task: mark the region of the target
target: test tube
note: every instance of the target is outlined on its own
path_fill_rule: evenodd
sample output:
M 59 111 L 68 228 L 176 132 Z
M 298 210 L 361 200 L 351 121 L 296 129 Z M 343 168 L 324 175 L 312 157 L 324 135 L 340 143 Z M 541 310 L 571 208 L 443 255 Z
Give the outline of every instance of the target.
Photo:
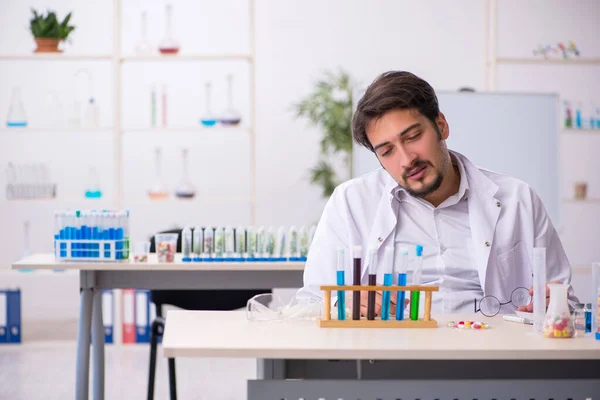
M 225 257 L 226 261 L 233 261 L 234 253 L 234 240 L 235 242 L 234 236 L 234 232 L 232 227 L 229 226 L 225 228 L 224 233 L 224 249 Z
M 252 226 L 249 226 L 246 231 L 246 257 L 248 261 L 255 261 L 256 255 L 256 236 L 254 230 Z
M 192 262 L 192 229 L 186 226 L 182 231 L 182 262 Z
M 278 261 L 286 261 L 286 253 L 285 255 L 286 247 L 286 234 L 285 227 L 281 226 L 278 230 L 277 234 L 276 251 L 275 250 L 277 262 Z
M 421 284 L 422 264 L 422 258 L 423 246 L 419 245 L 416 245 L 416 254 L 415 267 L 413 273 L 413 285 L 417 286 Z M 415 321 L 419 319 L 419 309 L 420 291 L 416 290 L 411 292 L 411 302 L 410 319 Z
M 600 263 L 592 263 L 592 280 L 593 288 L 592 292 L 593 296 L 592 311 L 595 315 L 592 319 L 592 331 L 594 334 L 596 340 L 600 340 Z
M 306 261 L 307 255 L 308 255 L 309 243 L 309 237 L 307 229 L 304 225 L 300 228 L 299 235 L 299 254 L 301 261 Z
M 129 259 L 130 246 L 130 242 L 129 221 L 129 210 L 125 210 L 124 213 L 124 259 Z
M 199 227 L 193 228 L 192 256 L 194 262 L 200 262 L 202 259 L 202 253 L 203 253 L 202 249 L 203 241 L 203 228 Z
M 353 247 L 353 285 L 361 285 L 361 258 L 362 248 L 359 244 Z M 353 291 L 353 320 L 360 320 L 360 291 Z
M 377 283 L 377 248 L 371 248 L 369 251 L 368 281 L 369 286 L 375 286 Z M 368 293 L 367 316 L 367 320 L 375 320 L 375 309 L 376 291 L 370 289 Z
M 400 248 L 399 251 L 398 274 L 398 286 L 406 286 L 407 282 L 408 256 L 408 249 L 404 248 Z M 406 292 L 404 290 L 400 290 L 397 292 L 396 313 L 396 320 L 404 320 L 405 300 L 406 296 Z
M 383 265 L 383 270 L 384 274 L 383 285 L 386 286 L 391 286 L 393 282 L 393 274 L 394 270 L 393 257 L 393 246 L 387 246 L 384 248 Z M 382 297 L 382 307 L 381 320 L 389 320 L 390 315 L 391 291 L 384 291 Z
M 272 227 L 269 227 L 266 233 L 266 249 L 267 257 L 269 261 L 275 261 L 276 259 L 275 249 L 276 247 L 276 236 L 274 231 Z
M 337 255 L 337 266 L 336 277 L 337 279 L 336 284 L 339 286 L 345 286 L 345 276 L 346 254 L 344 248 L 338 248 L 336 253 Z M 345 290 L 338 290 L 337 295 L 338 316 L 338 320 L 345 320 L 346 311 L 345 300 Z
M 540 247 L 535 247 L 533 251 L 533 307 L 534 331 L 540 333 L 544 332 L 543 331 L 544 322 L 546 310 L 546 248 Z
M 298 233 L 295 227 L 291 225 L 289 232 L 289 239 L 290 237 L 289 246 L 288 256 L 290 260 L 291 261 L 299 261 L 299 238 Z
M 117 250 L 116 255 L 116 259 L 120 260 L 124 259 L 124 230 L 125 212 L 116 212 L 115 215 L 115 247 Z
M 223 261 L 224 253 L 224 232 L 222 227 L 218 227 L 215 231 L 214 236 L 214 257 L 215 261 Z
M 265 261 L 266 245 L 266 234 L 265 230 L 263 226 L 261 226 L 257 229 L 256 236 L 256 251 L 257 255 L 256 256 L 259 262 L 260 261 Z
M 204 230 L 204 242 L 203 249 L 204 253 L 203 258 L 204 261 L 213 261 L 214 247 L 214 235 L 213 228 L 207 226 Z
M 236 240 L 235 241 L 235 251 L 236 257 L 239 261 L 243 261 L 245 257 L 244 255 L 245 251 L 246 238 L 245 237 L 245 228 L 241 226 L 238 226 L 235 231 Z

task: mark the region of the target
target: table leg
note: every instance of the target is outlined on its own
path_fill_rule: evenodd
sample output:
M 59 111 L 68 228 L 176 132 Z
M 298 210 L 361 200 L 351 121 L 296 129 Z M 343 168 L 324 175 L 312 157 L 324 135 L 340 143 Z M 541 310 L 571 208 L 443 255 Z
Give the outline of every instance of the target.
M 92 350 L 93 356 L 92 360 L 93 364 L 93 395 L 94 400 L 104 400 L 104 369 L 105 365 L 104 358 L 104 348 L 105 344 L 104 335 L 104 329 L 102 313 L 102 291 L 98 289 L 94 290 L 93 302 L 92 325 Z
M 89 391 L 89 364 L 91 333 L 91 324 L 93 300 L 93 290 L 90 288 L 81 289 L 80 299 L 80 311 L 78 331 L 77 351 L 76 370 L 76 400 L 87 400 Z

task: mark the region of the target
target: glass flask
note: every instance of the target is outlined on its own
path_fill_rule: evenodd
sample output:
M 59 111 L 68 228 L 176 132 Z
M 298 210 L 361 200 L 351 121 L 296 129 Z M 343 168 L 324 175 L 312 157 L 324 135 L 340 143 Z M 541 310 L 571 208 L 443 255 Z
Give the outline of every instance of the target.
M 183 149 L 182 151 L 183 171 L 183 175 L 182 179 L 178 185 L 177 185 L 175 193 L 176 197 L 184 199 L 190 199 L 195 197 L 195 189 L 189 178 L 188 169 L 188 149 Z
M 47 93 L 44 103 L 43 119 L 43 125 L 48 128 L 57 128 L 63 126 L 63 111 L 62 106 L 56 93 L 51 91 Z
M 21 98 L 21 92 L 19 87 L 13 87 L 9 109 L 6 123 L 8 127 L 27 127 L 27 120 L 24 107 Z
M 156 147 L 155 152 L 155 183 L 148 192 L 149 198 L 155 200 L 166 199 L 168 196 L 168 192 L 166 186 L 163 182 L 161 167 L 161 149 Z
M 148 39 L 147 32 L 147 14 L 145 10 L 141 14 L 141 39 L 137 42 L 135 51 L 138 56 L 144 56 L 151 55 L 152 51 L 152 46 Z
M 241 121 L 241 115 L 239 111 L 234 108 L 233 103 L 233 75 L 229 74 L 227 77 L 228 90 L 227 94 L 228 98 L 228 102 L 227 107 L 223 112 L 220 119 L 221 124 L 228 126 L 233 126 L 238 125 Z
M 205 111 L 204 115 L 200 119 L 201 124 L 207 127 L 211 127 L 217 124 L 217 120 L 212 112 L 211 101 L 211 94 L 212 84 L 210 81 L 205 83 Z
M 166 35 L 159 44 L 159 50 L 161 54 L 170 55 L 174 55 L 178 53 L 180 49 L 179 44 L 172 36 L 172 5 L 168 4 L 165 8 L 165 19 Z
M 554 338 L 571 338 L 574 336 L 575 332 L 574 322 L 569 310 L 568 301 L 568 284 L 548 284 L 550 291 L 550 300 L 545 317 L 543 329 L 543 333 L 545 337 Z
M 98 199 L 102 197 L 102 192 L 100 188 L 98 176 L 95 167 L 89 167 L 89 185 L 85 193 L 85 197 L 89 199 Z

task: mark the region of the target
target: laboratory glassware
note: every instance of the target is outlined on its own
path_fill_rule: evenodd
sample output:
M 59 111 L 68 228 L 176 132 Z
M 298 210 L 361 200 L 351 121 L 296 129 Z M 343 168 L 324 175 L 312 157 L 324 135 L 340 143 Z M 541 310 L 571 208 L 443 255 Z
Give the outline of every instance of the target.
M 209 81 L 205 83 L 205 111 L 200 120 L 201 124 L 207 127 L 211 127 L 216 125 L 217 120 L 212 111 L 211 98 L 212 83 Z
M 152 54 L 152 46 L 148 39 L 147 30 L 147 12 L 143 11 L 141 14 L 141 39 L 137 42 L 135 50 L 138 56 L 146 56 Z
M 172 32 L 172 18 L 173 8 L 171 4 L 167 4 L 165 8 L 165 27 L 166 31 L 165 36 L 159 44 L 159 50 L 161 54 L 170 55 L 175 55 L 179 53 L 180 47 L 178 41 L 173 37 Z
M 27 127 L 27 119 L 21 97 L 21 91 L 19 87 L 13 87 L 12 91 L 10 104 L 6 123 L 7 127 Z
M 175 193 L 176 197 L 183 199 L 190 199 L 195 197 L 195 189 L 189 178 L 188 169 L 188 156 L 189 152 L 187 148 L 182 150 L 183 174 L 182 181 L 177 185 Z
M 168 192 L 166 186 L 163 182 L 161 167 L 161 149 L 156 147 L 155 152 L 155 182 L 148 192 L 149 197 L 154 200 L 165 199 L 168 197 Z
M 241 115 L 239 111 L 233 106 L 233 74 L 227 75 L 227 81 L 228 89 L 227 96 L 228 100 L 227 106 L 222 113 L 220 120 L 221 124 L 228 126 L 233 126 L 238 125 L 241 121 Z
M 85 193 L 85 197 L 91 199 L 97 199 L 102 197 L 102 192 L 100 188 L 98 175 L 96 171 L 95 167 L 89 167 L 89 185 Z

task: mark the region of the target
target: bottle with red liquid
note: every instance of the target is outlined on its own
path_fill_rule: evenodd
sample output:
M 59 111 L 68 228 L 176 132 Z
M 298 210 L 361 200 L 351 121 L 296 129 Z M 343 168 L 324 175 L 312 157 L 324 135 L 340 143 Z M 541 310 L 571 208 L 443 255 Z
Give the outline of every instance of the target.
M 167 3 L 165 10 L 165 18 L 166 36 L 161 41 L 159 45 L 159 50 L 161 54 L 168 55 L 175 55 L 179 53 L 180 47 L 178 41 L 173 38 L 172 33 L 172 5 Z

